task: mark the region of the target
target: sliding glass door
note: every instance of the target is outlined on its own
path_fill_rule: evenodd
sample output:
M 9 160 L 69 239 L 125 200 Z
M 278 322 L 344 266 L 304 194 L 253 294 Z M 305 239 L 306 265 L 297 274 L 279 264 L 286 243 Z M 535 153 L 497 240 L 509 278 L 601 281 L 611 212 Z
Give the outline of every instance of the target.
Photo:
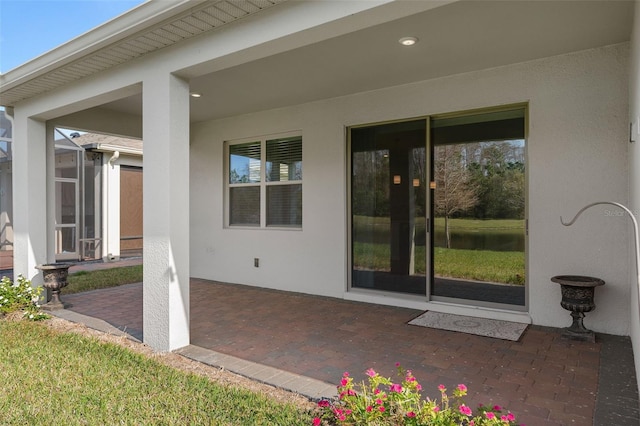
M 351 205 L 352 249 L 352 286 L 405 293 L 426 294 L 426 234 L 425 223 L 426 205 L 425 201 L 426 163 L 426 127 L 424 119 L 355 129 L 351 130 L 351 187 L 352 201 Z
M 518 306 L 525 306 L 525 245 L 526 233 L 525 210 L 525 140 L 524 107 L 503 111 L 447 116 L 354 128 L 350 129 L 351 189 L 351 287 L 423 295 L 435 300 Z
M 434 187 L 432 201 L 433 231 L 431 235 L 432 281 L 430 296 L 518 306 L 525 305 L 525 163 L 524 109 L 431 119 L 431 178 Z

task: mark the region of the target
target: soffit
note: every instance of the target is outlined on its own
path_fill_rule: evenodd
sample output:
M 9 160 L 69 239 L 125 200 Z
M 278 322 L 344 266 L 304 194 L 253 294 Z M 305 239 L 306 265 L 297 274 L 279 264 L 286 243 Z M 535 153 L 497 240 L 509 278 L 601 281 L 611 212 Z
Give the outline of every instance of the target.
M 340 96 L 510 64 L 625 42 L 629 40 L 632 24 L 634 1 L 522 1 L 512 2 L 479 0 L 457 2 L 403 18 L 392 20 L 260 59 L 207 74 L 195 74 L 190 80 L 191 91 L 203 93 L 200 99 L 192 98 L 190 120 L 194 122 L 231 116 Z M 142 97 L 140 93 L 104 104 L 100 108 L 141 116 L 142 112 Z M 398 38 L 408 35 L 417 36 L 420 43 L 407 49 L 398 44 Z M 172 23 L 165 22 L 146 30 L 145 35 Z M 263 9 L 285 0 L 270 0 L 260 4 Z M 200 10 L 193 9 L 175 20 L 183 20 Z M 237 6 L 236 0 L 228 0 Z
M 85 54 L 61 66 L 57 63 L 49 64 L 50 70 L 39 70 L 11 81 L 2 81 L 0 105 L 12 106 L 24 99 L 30 98 L 116 66 L 134 59 L 197 36 L 271 7 L 287 0 L 210 0 L 205 2 L 199 1 L 183 2 L 181 7 L 189 9 L 159 23 L 152 23 L 147 27 L 124 37 L 119 33 L 112 36 L 118 40 L 104 47 L 99 43 L 86 47 Z M 141 8 L 155 6 L 143 4 Z M 7 74 L 3 75 L 6 79 L 14 70 Z
M 196 122 L 276 108 L 420 81 L 496 67 L 626 42 L 630 39 L 634 1 L 492 1 L 480 0 L 456 2 L 403 18 L 387 22 L 258 60 L 193 78 L 190 82 L 191 91 L 202 93 L 201 98 L 191 100 L 191 121 Z M 408 48 L 401 46 L 397 40 L 405 36 L 417 36 L 420 42 Z M 106 107 L 123 108 L 125 101 Z

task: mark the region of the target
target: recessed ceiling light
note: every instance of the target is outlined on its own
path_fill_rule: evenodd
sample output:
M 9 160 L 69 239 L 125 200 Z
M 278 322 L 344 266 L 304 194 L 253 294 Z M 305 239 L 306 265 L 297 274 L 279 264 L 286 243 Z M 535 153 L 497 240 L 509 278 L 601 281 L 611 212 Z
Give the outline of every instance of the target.
M 202 95 L 199 93 L 193 92 L 189 94 L 191 95 L 190 96 L 194 98 L 200 98 Z
M 399 43 L 405 46 L 411 46 L 417 43 L 418 39 L 415 37 L 404 37 L 399 39 Z

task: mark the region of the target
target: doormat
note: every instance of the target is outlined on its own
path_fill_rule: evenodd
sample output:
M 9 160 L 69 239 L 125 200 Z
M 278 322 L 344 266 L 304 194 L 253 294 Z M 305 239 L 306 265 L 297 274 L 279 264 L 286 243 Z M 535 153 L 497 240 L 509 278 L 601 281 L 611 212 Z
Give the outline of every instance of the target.
M 505 340 L 518 341 L 518 340 L 529 324 L 516 323 L 507 321 L 489 319 L 435 312 L 431 311 L 427 311 L 407 323 L 413 325 L 432 328 L 466 333 Z

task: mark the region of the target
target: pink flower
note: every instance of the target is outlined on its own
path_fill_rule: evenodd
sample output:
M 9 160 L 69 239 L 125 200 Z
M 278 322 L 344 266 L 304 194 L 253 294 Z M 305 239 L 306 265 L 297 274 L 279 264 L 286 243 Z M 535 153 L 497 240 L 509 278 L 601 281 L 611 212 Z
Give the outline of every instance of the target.
M 369 412 L 371 412 L 373 409 L 373 407 L 369 405 L 369 406 L 366 407 L 366 411 Z
M 341 421 L 345 421 L 346 420 L 346 416 L 342 415 L 341 415 L 337 418 Z
M 369 377 L 375 377 L 377 373 L 371 368 L 367 370 L 366 373 Z
M 381 406 L 378 408 L 380 412 L 384 412 L 385 411 L 385 407 L 383 406 Z
M 343 377 L 349 377 L 349 373 L 348 372 L 344 372 L 343 375 Z
M 440 411 L 440 407 L 436 406 L 433 408 L 433 412 L 437 412 L 436 413 Z
M 381 390 L 380 392 L 380 389 L 376 388 L 374 391 L 375 396 L 376 395 L 380 394 Z
M 411 411 L 407 413 L 407 417 L 411 418 L 415 418 L 416 417 L 416 413 L 412 411 Z
M 491 420 L 495 418 L 495 414 L 492 412 L 485 412 L 485 417 L 486 415 L 487 419 Z
M 350 389 L 347 391 L 347 395 L 351 396 L 355 396 L 356 394 L 356 392 L 354 390 Z
M 462 384 L 459 384 L 457 387 L 457 389 L 461 392 L 467 392 L 467 388 L 466 385 Z
M 502 415 L 501 417 L 501 421 L 506 422 L 507 422 L 507 417 L 506 415 Z
M 497 411 L 501 411 L 502 409 L 502 407 L 498 405 L 494 405 L 493 408 L 493 410 Z
M 348 379 L 344 378 L 343 378 L 340 383 L 340 385 L 344 387 L 345 386 L 348 384 Z
M 510 421 L 515 421 L 515 416 L 511 413 L 509 412 L 507 416 L 507 420 Z
M 446 387 L 442 384 L 441 383 L 438 387 L 438 389 L 442 392 L 446 391 Z
M 321 425 L 321 419 L 317 417 L 316 416 L 313 420 L 313 426 L 317 426 Z
M 422 390 L 422 386 L 420 384 L 416 384 L 416 390 L 420 391 Z
M 467 416 L 471 416 L 472 414 L 472 410 L 467 406 L 463 404 L 459 407 L 460 414 L 461 413 Z
M 401 385 L 399 384 L 392 384 L 390 387 L 390 391 L 393 392 L 401 393 L 403 389 Z
M 398 362 L 396 362 L 395 365 L 396 367 L 400 367 L 400 363 Z
M 380 399 L 378 399 L 374 402 L 378 405 L 382 405 L 383 403 L 384 402 Z
M 321 400 L 318 402 L 318 406 L 322 408 L 330 407 L 329 406 L 330 404 L 328 400 Z

